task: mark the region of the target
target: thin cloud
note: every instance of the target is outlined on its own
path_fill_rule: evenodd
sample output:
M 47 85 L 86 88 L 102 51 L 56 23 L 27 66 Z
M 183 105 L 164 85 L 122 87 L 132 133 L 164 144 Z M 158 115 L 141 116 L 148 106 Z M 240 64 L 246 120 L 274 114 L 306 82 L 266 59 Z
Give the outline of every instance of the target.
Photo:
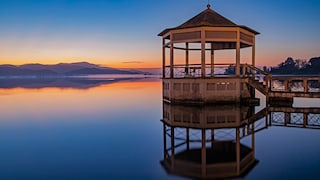
M 121 63 L 128 64 L 141 64 L 145 62 L 139 61 L 126 61 Z

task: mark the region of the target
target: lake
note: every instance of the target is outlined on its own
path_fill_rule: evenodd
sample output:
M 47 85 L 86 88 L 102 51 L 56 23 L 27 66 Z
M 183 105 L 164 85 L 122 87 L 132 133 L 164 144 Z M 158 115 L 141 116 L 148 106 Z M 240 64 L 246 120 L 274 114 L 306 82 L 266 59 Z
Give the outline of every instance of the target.
M 163 165 L 164 155 L 164 132 L 162 119 L 166 108 L 174 111 L 180 107 L 166 107 L 162 102 L 162 84 L 159 78 L 125 77 L 105 78 L 101 77 L 89 79 L 32 80 L 32 84 L 22 80 L 11 80 L 7 82 L 0 80 L 0 111 L 1 115 L 0 128 L 0 179 L 188 179 L 172 172 L 168 173 Z M 257 128 L 253 138 L 249 135 L 242 138 L 240 142 L 244 147 L 248 146 L 250 151 L 254 149 L 255 163 L 242 177 L 246 179 L 315 179 L 319 176 L 320 164 L 320 116 L 315 110 L 305 115 L 298 112 L 290 113 L 290 123 L 286 114 L 275 110 L 269 113 L 272 123 L 264 117 L 254 120 Z M 320 107 L 320 100 L 297 99 L 293 105 L 307 107 L 303 110 L 314 109 L 308 107 Z M 211 107 L 208 112 L 219 114 L 219 108 Z M 306 115 L 310 120 L 307 125 L 303 125 L 303 119 Z M 253 108 L 256 113 L 263 110 L 263 106 Z M 230 114 L 238 112 L 237 108 L 231 107 Z M 241 113 L 252 111 L 240 108 Z M 254 147 L 250 149 L 252 139 L 254 143 Z M 194 111 L 188 107 L 187 112 Z M 265 104 L 262 98 L 261 105 Z

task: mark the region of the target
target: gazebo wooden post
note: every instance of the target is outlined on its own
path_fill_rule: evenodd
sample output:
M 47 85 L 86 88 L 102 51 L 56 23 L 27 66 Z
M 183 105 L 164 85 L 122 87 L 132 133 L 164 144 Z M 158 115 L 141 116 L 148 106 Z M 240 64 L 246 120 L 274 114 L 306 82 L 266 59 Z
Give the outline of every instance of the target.
M 252 49 L 252 66 L 256 67 L 255 66 L 255 36 L 253 36 L 253 40 Z
M 205 44 L 206 46 L 205 42 L 206 44 L 205 39 L 205 32 L 203 29 L 201 32 L 201 77 L 204 78 L 205 78 L 206 74 L 206 70 L 205 67 L 206 69 L 205 62 L 206 62 L 205 59 Z
M 237 36 L 236 49 L 236 76 L 240 76 L 240 31 L 238 28 L 237 32 Z
M 214 76 L 214 45 L 215 44 L 211 43 L 211 76 Z
M 185 64 L 186 68 L 185 66 L 185 71 L 186 75 L 189 75 L 189 44 L 187 41 L 185 44 Z
M 165 38 L 163 38 L 162 43 L 162 77 L 165 78 L 166 77 L 166 73 L 165 75 L 166 72 L 165 70 L 166 62 L 166 51 L 165 42 Z
M 170 44 L 170 78 L 174 78 L 174 45 L 171 41 Z

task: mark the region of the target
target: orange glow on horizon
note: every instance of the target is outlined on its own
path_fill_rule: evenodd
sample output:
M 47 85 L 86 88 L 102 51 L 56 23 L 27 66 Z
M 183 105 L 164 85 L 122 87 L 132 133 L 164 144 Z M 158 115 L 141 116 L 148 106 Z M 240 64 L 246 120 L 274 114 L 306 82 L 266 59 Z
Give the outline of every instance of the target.
M 0 60 L 0 65 L 7 64 L 19 66 L 19 65 L 30 64 L 38 64 L 49 65 L 53 65 L 61 63 L 70 63 L 83 62 L 87 62 L 93 64 L 99 65 L 103 67 L 120 68 L 161 68 L 161 62 L 159 61 L 138 62 L 132 62 L 109 61 L 99 60 L 101 61 L 88 60 L 82 59 L 75 60 L 77 59 L 65 59 L 60 61 L 54 60 L 31 61 L 27 60 Z
M 119 69 L 152 68 L 162 68 L 162 63 L 159 59 L 159 61 L 152 61 L 140 63 L 128 63 L 105 61 L 76 60 L 52 61 L 10 61 L 0 60 L 0 65 L 7 64 L 19 66 L 19 65 L 28 64 L 35 64 L 52 65 L 62 63 L 66 63 L 87 62 L 93 64 L 99 65 L 103 67 L 117 68 Z M 291 56 L 287 56 L 283 55 L 283 56 L 274 57 L 266 56 L 257 56 L 256 59 L 256 66 L 276 66 L 282 62 L 283 62 L 289 57 L 293 57 Z M 229 57 L 218 59 L 214 59 L 217 61 L 214 63 L 233 63 L 233 59 Z M 175 60 L 175 64 L 183 64 L 185 60 L 183 59 L 185 58 L 176 58 Z M 241 63 L 251 63 L 251 59 L 250 58 L 246 58 L 241 60 Z M 297 57 L 293 56 L 294 59 L 302 59 L 308 61 L 308 60 L 313 57 L 306 57 L 308 58 L 302 57 Z M 169 60 L 167 58 L 166 62 L 166 65 L 169 65 Z
M 0 64 L 10 64 L 14 65 L 33 64 L 41 64 L 52 65 L 54 64 L 65 63 L 86 62 L 99 65 L 106 67 L 117 68 L 162 68 L 162 57 L 159 49 L 159 54 L 154 56 L 150 55 L 146 57 L 139 57 L 137 56 L 131 60 L 127 57 L 123 59 L 115 59 L 109 57 L 105 59 L 100 57 L 98 58 L 78 57 L 70 57 L 68 58 L 64 57 L 46 58 L 19 57 L 8 57 L 4 56 L 0 57 Z M 257 48 L 256 51 L 256 59 L 255 61 L 257 66 L 276 66 L 282 62 L 284 62 L 288 57 L 292 57 L 295 59 L 300 59 L 308 61 L 311 57 L 318 57 L 317 52 L 311 54 L 300 52 L 289 53 L 285 52 L 275 52 L 271 53 Z M 222 52 L 217 51 L 215 58 L 215 63 L 233 63 L 235 58 L 234 52 Z M 241 63 L 251 63 L 251 52 L 242 49 L 241 54 Z M 183 64 L 185 61 L 184 53 L 177 51 L 175 53 L 175 64 Z M 200 63 L 200 55 L 195 53 L 190 55 L 190 58 L 194 59 L 195 62 Z M 170 64 L 169 63 L 169 52 L 166 52 L 166 65 Z M 207 62 L 209 58 L 209 54 L 206 54 Z

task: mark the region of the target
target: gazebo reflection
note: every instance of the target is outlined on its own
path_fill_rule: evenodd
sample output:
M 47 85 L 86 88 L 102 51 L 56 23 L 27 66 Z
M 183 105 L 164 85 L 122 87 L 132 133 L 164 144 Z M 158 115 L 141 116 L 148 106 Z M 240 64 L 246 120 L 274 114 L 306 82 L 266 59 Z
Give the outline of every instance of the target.
M 163 125 L 164 155 L 161 163 L 168 173 L 180 176 L 189 177 L 198 179 L 215 178 L 224 178 L 239 177 L 243 176 L 253 168 L 259 162 L 255 159 L 254 118 L 250 118 L 254 115 L 254 107 L 234 105 L 206 106 L 188 106 L 168 104 L 164 102 L 163 107 Z M 245 137 L 246 141 L 242 142 Z

